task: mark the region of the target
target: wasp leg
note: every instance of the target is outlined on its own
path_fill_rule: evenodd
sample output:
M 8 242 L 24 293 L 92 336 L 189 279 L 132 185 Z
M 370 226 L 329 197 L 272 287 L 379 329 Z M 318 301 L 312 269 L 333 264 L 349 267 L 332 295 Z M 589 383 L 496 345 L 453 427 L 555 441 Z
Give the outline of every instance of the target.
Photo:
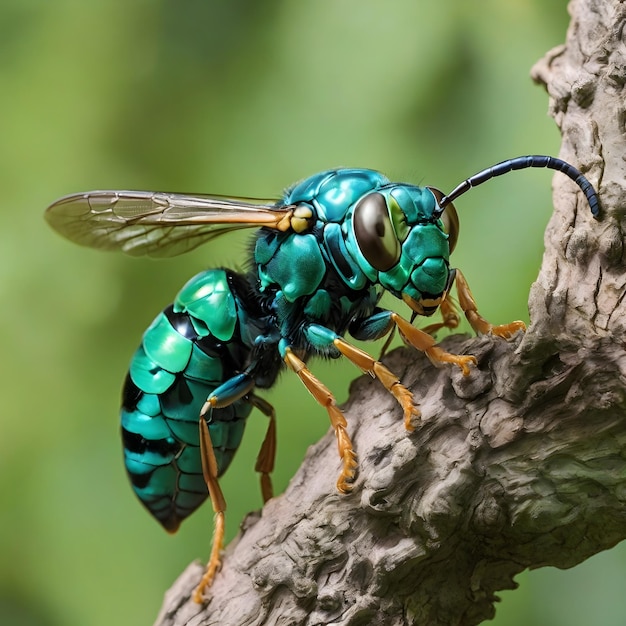
M 390 346 L 395 336 L 396 327 L 394 325 L 392 329 L 386 339 L 382 347 L 379 355 L 378 360 L 382 360 Z
M 243 372 L 229 379 L 216 388 L 207 399 L 200 411 L 200 417 L 202 418 L 213 408 L 223 408 L 240 399 L 251 391 L 255 385 L 254 380 L 248 372 Z
M 422 328 L 423 332 L 433 335 L 442 328 L 451 329 L 456 329 L 459 325 L 460 321 L 460 317 L 454 304 L 448 295 L 448 297 L 442 301 L 439 307 L 443 320 L 439 323 L 435 323 Z
M 336 404 L 335 398 L 327 387 L 313 375 L 304 362 L 294 354 L 290 347 L 285 347 L 283 357 L 285 362 L 290 369 L 296 373 L 302 382 L 318 403 L 326 408 L 337 440 L 339 455 L 342 461 L 342 470 L 337 482 L 337 489 L 343 493 L 349 493 L 352 489 L 357 466 L 356 455 L 353 449 L 352 443 L 346 429 L 347 423 L 341 411 Z
M 249 393 L 254 386 L 254 380 L 249 373 L 244 372 L 226 381 L 214 390 L 202 407 L 199 418 L 199 428 L 200 450 L 203 474 L 215 514 L 215 520 L 210 557 L 204 574 L 193 595 L 194 602 L 202 603 L 204 598 L 204 591 L 211 585 L 220 565 L 220 554 L 223 547 L 225 528 L 225 518 L 226 502 L 218 481 L 219 470 L 210 434 L 208 423 L 205 417 L 213 408 L 224 408 Z
M 249 402 L 269 418 L 268 428 L 257 459 L 255 467 L 255 471 L 260 473 L 261 492 L 264 502 L 266 502 L 273 497 L 273 488 L 270 474 L 274 468 L 276 452 L 276 424 L 275 411 L 272 405 L 264 399 L 251 393 L 248 398 Z
M 447 284 L 439 305 L 439 310 L 442 316 L 442 322 L 433 324 L 422 328 L 424 332 L 433 335 L 442 328 L 456 329 L 460 322 L 460 318 L 454 302 L 449 297 L 450 291 L 456 277 L 457 270 L 452 268 L 449 272 Z M 412 317 L 411 322 L 414 322 Z
M 468 355 L 457 355 L 449 353 L 445 351 L 437 345 L 435 339 L 429 334 L 413 326 L 406 320 L 397 314 L 392 312 L 391 317 L 401 333 L 404 337 L 412 346 L 425 353 L 432 362 L 436 364 L 441 363 L 451 363 L 457 365 L 466 377 L 470 372 L 469 364 L 476 365 L 477 362 L 475 357 Z
M 364 351 L 352 345 L 332 330 L 317 324 L 309 324 L 304 330 L 306 337 L 315 348 L 322 352 L 338 353 L 346 357 L 363 371 L 378 379 L 396 399 L 403 409 L 406 429 L 412 431 L 414 428 L 413 421 L 421 415 L 414 403 L 413 395 L 388 368 Z M 381 310 L 371 317 L 361 321 L 352 328 L 357 332 L 361 331 L 359 336 L 374 336 L 375 332 L 388 332 L 393 325 L 390 316 L 390 312 Z M 331 350 L 334 345 L 335 351 Z
M 336 337 L 333 342 L 336 348 L 355 365 L 372 376 L 377 378 L 394 397 L 403 408 L 405 428 L 409 431 L 414 431 L 414 421 L 419 418 L 421 414 L 414 402 L 413 395 L 388 368 L 365 352 L 347 342 L 342 337 Z
M 388 336 L 381 350 L 378 360 L 382 359 L 394 338 L 396 328 L 390 317 L 390 311 L 377 307 L 372 315 L 367 317 L 354 320 L 350 325 L 349 329 L 350 335 L 356 339 L 366 341 L 373 341 L 381 338 L 386 335 Z
M 376 308 L 373 314 L 367 317 L 354 320 L 349 327 L 349 334 L 356 339 L 364 341 L 373 341 L 379 339 L 394 330 L 394 324 L 391 318 L 391 311 L 380 308 Z
M 461 272 L 457 269 L 456 274 L 456 283 L 459 300 L 460 305 L 468 321 L 476 333 L 481 334 L 491 334 L 505 338 L 509 338 L 514 335 L 517 331 L 526 329 L 526 325 L 521 321 L 515 321 L 508 324 L 494 326 L 482 317 L 478 312 L 476 303 L 465 278 Z
M 215 575 L 220 565 L 220 554 L 223 546 L 225 527 L 225 517 L 226 503 L 218 481 L 218 467 L 207 423 L 202 417 L 199 422 L 200 447 L 202 463 L 203 475 L 208 488 L 211 501 L 215 514 L 215 520 L 211 551 L 206 570 L 199 584 L 194 591 L 193 600 L 197 603 L 202 603 L 204 599 L 204 590 L 212 584 Z

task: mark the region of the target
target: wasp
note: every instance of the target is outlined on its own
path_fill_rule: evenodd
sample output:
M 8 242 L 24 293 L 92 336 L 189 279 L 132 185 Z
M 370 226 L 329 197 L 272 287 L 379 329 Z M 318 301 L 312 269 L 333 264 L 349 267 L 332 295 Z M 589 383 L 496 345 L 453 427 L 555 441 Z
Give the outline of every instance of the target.
M 594 218 L 600 218 L 599 200 L 592 185 L 574 166 L 554 157 L 533 155 L 506 160 L 463 181 L 447 196 L 435 188 L 392 182 L 375 170 L 342 168 L 320 172 L 290 187 L 278 202 L 259 202 L 218 196 L 134 191 L 95 191 L 64 196 L 47 208 L 46 219 L 53 228 L 76 243 L 100 249 L 157 257 L 176 256 L 235 229 L 257 228 L 246 272 L 213 268 L 197 274 L 183 286 L 172 303 L 150 325 L 132 359 L 122 392 L 121 425 L 125 466 L 136 496 L 169 533 L 209 497 L 215 513 L 212 547 L 205 573 L 193 596 L 200 603 L 220 566 L 226 502 L 219 483 L 241 441 L 247 417 L 255 407 L 268 417 L 268 427 L 256 463 L 264 501 L 272 497 L 271 475 L 276 451 L 276 419 L 273 407 L 256 392 L 274 386 L 281 369 L 291 370 L 326 411 L 337 440 L 340 464 L 337 488 L 342 494 L 351 491 L 358 464 L 344 416 L 330 390 L 308 369 L 311 356 L 344 357 L 381 382 L 402 408 L 405 429 L 412 432 L 420 417 L 418 401 L 391 370 L 347 339 L 377 340 L 397 329 L 405 342 L 427 355 L 433 363 L 457 366 L 466 376 L 476 362 L 474 356 L 451 354 L 439 346 L 432 335 L 441 328 L 456 328 L 461 318 L 449 295 L 455 283 L 461 309 L 475 332 L 509 338 L 526 327 L 520 321 L 494 326 L 481 316 L 463 273 L 449 265 L 459 234 L 459 220 L 453 201 L 472 187 L 513 170 L 543 167 L 563 172 L 582 189 Z M 378 305 L 385 290 L 404 302 L 412 312 L 411 320 Z M 416 316 L 430 317 L 439 309 L 443 320 L 420 330 L 412 324 Z

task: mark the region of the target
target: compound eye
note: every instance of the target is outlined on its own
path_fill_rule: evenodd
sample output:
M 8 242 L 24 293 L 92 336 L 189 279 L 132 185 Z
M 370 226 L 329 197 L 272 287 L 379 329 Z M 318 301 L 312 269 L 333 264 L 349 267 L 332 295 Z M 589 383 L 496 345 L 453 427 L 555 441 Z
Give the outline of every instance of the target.
M 371 193 L 363 198 L 354 209 L 353 220 L 354 230 L 358 246 L 361 252 L 370 265 L 378 271 L 387 271 L 399 261 L 401 252 L 401 247 L 391 222 L 385 198 L 379 193 Z
M 458 216 L 455 208 L 453 204 L 449 202 L 444 209 L 441 219 L 443 223 L 444 230 L 449 236 L 449 248 L 451 254 L 457 244 L 460 227 Z M 431 187 L 427 187 L 434 195 L 438 205 L 444 197 L 444 194 L 438 189 Z

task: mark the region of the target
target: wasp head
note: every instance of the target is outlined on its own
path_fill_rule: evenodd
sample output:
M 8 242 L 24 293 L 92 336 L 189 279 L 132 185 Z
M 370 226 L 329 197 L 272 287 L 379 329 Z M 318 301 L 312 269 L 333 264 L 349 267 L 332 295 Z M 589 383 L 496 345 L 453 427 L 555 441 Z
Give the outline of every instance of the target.
M 449 266 L 449 257 L 455 246 L 459 230 L 458 218 L 453 205 L 448 204 L 440 218 L 438 210 L 443 193 L 435 189 L 402 184 L 389 184 L 363 196 L 354 206 L 347 233 L 358 264 L 367 277 L 407 303 L 416 314 L 428 316 L 435 312 L 447 292 L 453 275 Z

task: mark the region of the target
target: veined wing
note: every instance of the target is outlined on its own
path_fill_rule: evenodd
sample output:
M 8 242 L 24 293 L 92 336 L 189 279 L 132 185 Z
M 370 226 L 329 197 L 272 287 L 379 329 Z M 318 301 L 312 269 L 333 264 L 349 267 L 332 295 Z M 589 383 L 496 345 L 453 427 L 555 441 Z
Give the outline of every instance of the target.
M 170 257 L 189 251 L 218 236 L 237 229 L 262 226 L 285 230 L 292 207 L 255 203 L 251 201 L 216 196 L 139 191 L 112 191 L 108 190 L 74 194 L 63 197 L 48 207 L 45 216 L 49 224 L 61 234 L 78 244 L 106 250 L 119 250 L 134 256 Z

